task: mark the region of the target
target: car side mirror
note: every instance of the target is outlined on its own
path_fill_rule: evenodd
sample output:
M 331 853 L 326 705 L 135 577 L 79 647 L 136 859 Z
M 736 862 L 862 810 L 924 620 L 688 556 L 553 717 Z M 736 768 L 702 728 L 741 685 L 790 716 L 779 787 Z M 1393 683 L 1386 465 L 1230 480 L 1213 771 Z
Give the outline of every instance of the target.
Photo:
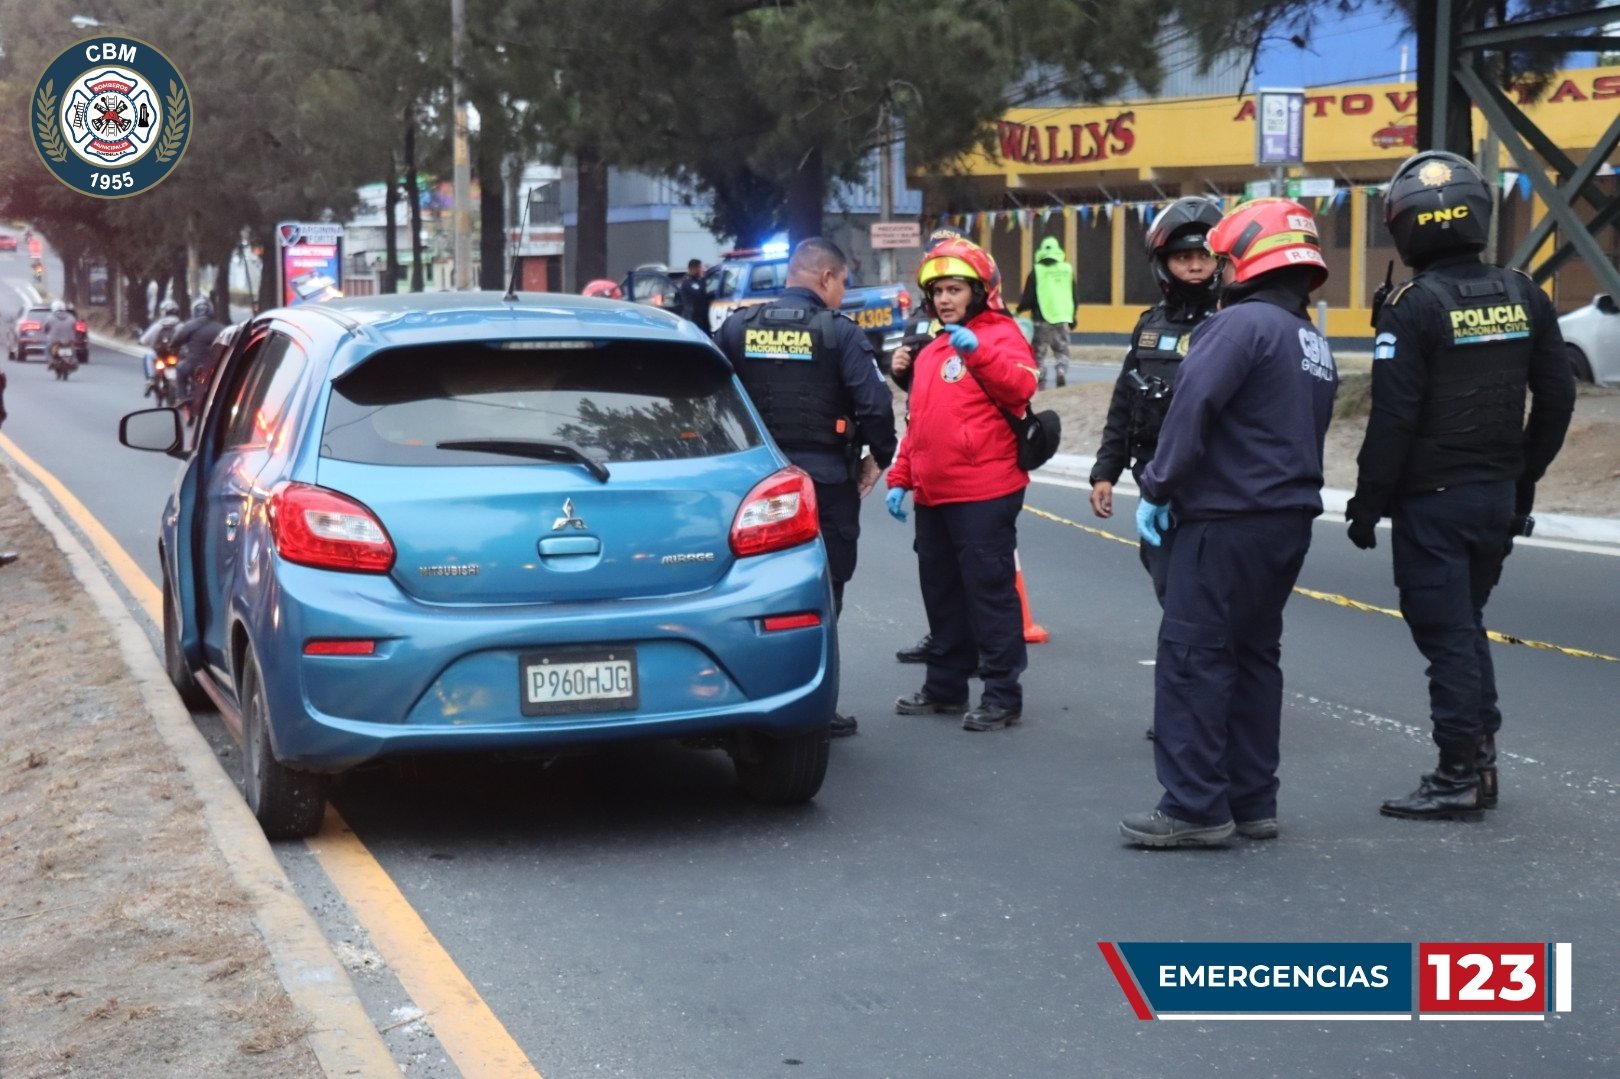
M 119 439 L 121 444 L 134 449 L 162 453 L 181 458 L 185 456 L 183 444 L 183 429 L 178 409 L 164 407 L 138 411 L 126 415 L 120 420 Z
M 1606 314 L 1620 314 L 1620 308 L 1614 296 L 1605 293 L 1594 296 L 1594 303 L 1598 310 Z

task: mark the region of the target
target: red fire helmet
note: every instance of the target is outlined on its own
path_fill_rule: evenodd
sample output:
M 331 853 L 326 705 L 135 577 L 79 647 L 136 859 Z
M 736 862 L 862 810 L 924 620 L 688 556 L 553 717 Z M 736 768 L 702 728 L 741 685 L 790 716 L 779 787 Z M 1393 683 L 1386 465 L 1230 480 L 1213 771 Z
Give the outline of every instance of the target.
M 1316 289 L 1327 280 L 1328 270 L 1321 251 L 1315 219 L 1311 212 L 1296 202 L 1283 198 L 1260 198 L 1240 205 L 1224 217 L 1209 234 L 1208 242 L 1211 252 L 1233 266 L 1235 283 L 1247 282 L 1265 273 L 1293 266 L 1311 266 L 1316 272 L 1311 288 Z

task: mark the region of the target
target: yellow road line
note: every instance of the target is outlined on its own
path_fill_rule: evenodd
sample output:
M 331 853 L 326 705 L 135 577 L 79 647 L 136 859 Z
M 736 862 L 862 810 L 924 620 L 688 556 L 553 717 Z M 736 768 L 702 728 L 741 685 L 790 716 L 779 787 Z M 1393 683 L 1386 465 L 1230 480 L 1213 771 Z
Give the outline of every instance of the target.
M 539 1074 L 492 1012 L 480 994 L 450 958 L 400 890 L 333 807 L 329 804 L 321 833 L 305 841 L 314 856 L 353 911 L 403 987 L 426 1014 L 425 1020 L 463 1075 L 473 1079 L 539 1079 Z
M 539 1073 L 377 861 L 329 804 L 323 832 L 305 842 L 414 1002 L 456 1066 L 467 1079 L 540 1079 Z M 8 437 L 0 433 L 0 448 L 8 453 L 46 489 L 83 532 L 154 623 L 161 620 L 161 591 L 105 528 L 63 483 L 17 447 Z
M 10 455 L 46 489 L 87 537 L 148 616 L 155 622 L 161 621 L 161 591 L 145 574 L 133 559 L 79 500 L 55 477 L 25 453 L 8 437 L 0 433 L 0 448 Z
M 1620 658 L 1593 651 L 1569 647 L 1520 637 L 1493 630 L 1486 630 L 1488 639 L 1496 643 L 1522 645 L 1536 650 L 1551 651 L 1572 657 L 1620 663 Z M 1323 592 L 1297 586 L 1292 591 L 1305 597 L 1343 607 L 1403 619 L 1400 611 L 1370 604 L 1338 594 Z M 1135 548 L 1137 542 L 1104 530 L 1082 524 L 1053 513 L 1025 505 L 1025 512 L 1103 538 Z

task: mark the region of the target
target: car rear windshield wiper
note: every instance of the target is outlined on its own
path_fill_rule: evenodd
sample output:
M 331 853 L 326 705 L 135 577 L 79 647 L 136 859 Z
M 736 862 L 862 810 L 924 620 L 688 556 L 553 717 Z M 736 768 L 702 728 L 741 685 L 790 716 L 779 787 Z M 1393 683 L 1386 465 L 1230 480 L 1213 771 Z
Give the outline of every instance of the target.
M 601 463 L 589 457 L 581 447 L 571 442 L 556 440 L 518 439 L 464 439 L 437 442 L 435 448 L 501 454 L 575 462 L 582 465 L 601 483 L 606 483 L 610 476 L 609 470 Z

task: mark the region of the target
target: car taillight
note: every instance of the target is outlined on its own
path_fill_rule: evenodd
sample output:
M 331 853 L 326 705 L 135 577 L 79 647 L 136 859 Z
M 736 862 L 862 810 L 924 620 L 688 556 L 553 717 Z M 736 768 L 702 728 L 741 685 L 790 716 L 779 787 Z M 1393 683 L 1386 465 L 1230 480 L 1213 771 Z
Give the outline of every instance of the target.
M 899 293 L 898 300 L 898 304 L 903 318 L 908 313 L 911 307 L 912 301 L 908 290 L 902 288 Z
M 387 573 L 393 565 L 396 550 L 377 516 L 359 502 L 328 489 L 300 483 L 285 482 L 275 489 L 269 503 L 269 519 L 272 537 L 278 554 L 288 561 L 316 568 L 369 573 Z
M 762 628 L 767 632 L 775 632 L 795 629 L 815 627 L 821 625 L 821 616 L 815 612 L 804 612 L 795 614 L 766 616 L 762 620 Z
M 23 333 L 38 332 L 43 328 L 41 323 L 30 321 L 25 321 L 19 324 L 19 332 Z
M 816 498 L 813 482 L 806 472 L 790 465 L 762 481 L 751 490 L 741 504 L 734 519 L 729 535 L 731 550 L 740 558 L 784 549 L 813 540 L 819 533 Z
M 87 323 L 81 319 L 75 322 L 74 328 L 76 333 L 83 333 L 87 332 Z

